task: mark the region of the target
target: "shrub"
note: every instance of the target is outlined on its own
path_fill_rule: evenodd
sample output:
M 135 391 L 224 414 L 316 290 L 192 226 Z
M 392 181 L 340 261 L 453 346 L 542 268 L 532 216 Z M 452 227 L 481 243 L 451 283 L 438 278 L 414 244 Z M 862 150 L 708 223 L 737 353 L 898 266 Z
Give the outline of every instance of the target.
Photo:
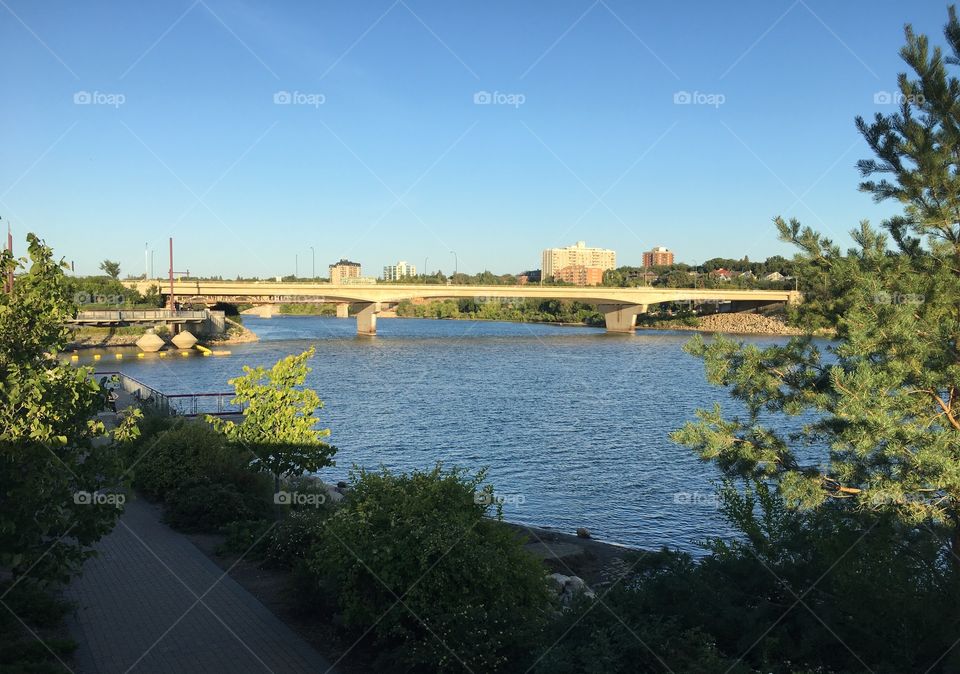
M 244 493 L 256 493 L 266 499 L 269 492 L 269 486 L 264 486 L 264 478 L 246 469 L 250 456 L 245 450 L 227 442 L 225 438 L 208 425 L 202 422 L 181 419 L 175 421 L 165 430 L 161 430 L 157 435 L 145 439 L 138 450 L 139 455 L 134 466 L 134 485 L 149 497 L 164 499 L 168 494 L 186 481 L 204 479 L 231 484 Z
M 325 543 L 314 547 L 306 563 L 321 589 L 336 597 L 346 627 L 371 631 L 377 641 L 391 651 L 390 659 L 414 670 L 462 670 L 463 665 L 480 672 L 515 668 L 527 659 L 550 607 L 543 565 L 524 551 L 518 538 L 498 522 L 484 517 L 490 506 L 475 502 L 475 493 L 483 479 L 483 473 L 471 477 L 459 469 L 444 473 L 439 465 L 431 471 L 395 475 L 383 469 L 379 472 L 362 471 L 351 476 L 352 491 L 327 522 Z
M 242 492 L 233 484 L 216 482 L 207 478 L 200 478 L 187 481 L 167 494 L 165 520 L 173 527 L 184 531 L 213 533 L 222 531 L 230 522 L 264 519 L 270 514 L 270 503 L 261 496 Z
M 537 666 L 544 672 L 591 671 L 666 671 L 665 663 L 673 671 L 756 671 L 781 673 L 806 672 L 955 672 L 960 664 L 960 655 L 949 649 L 960 628 L 957 587 L 950 576 L 943 536 L 923 528 L 906 531 L 891 519 L 868 513 L 855 515 L 839 507 L 803 513 L 786 508 L 780 494 L 762 482 L 741 493 L 729 486 L 721 491 L 722 510 L 741 535 L 731 541 L 709 541 L 710 554 L 696 563 L 688 554 L 669 551 L 646 555 L 602 600 L 603 606 L 581 605 L 554 624 L 549 643 L 560 639 Z
M 313 549 L 330 537 L 325 532 L 327 517 L 331 514 L 327 508 L 297 510 L 290 512 L 287 518 L 277 525 L 266 538 L 262 551 L 262 557 L 267 564 L 283 568 L 292 568 L 302 560 L 308 557 Z

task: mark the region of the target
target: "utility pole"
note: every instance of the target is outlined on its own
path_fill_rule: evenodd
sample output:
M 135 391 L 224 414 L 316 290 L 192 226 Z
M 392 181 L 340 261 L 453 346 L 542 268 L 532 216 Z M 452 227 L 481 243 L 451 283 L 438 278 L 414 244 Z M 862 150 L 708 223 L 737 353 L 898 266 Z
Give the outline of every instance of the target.
M 170 290 L 169 295 L 169 304 L 168 308 L 171 310 L 175 310 L 174 283 L 174 274 L 173 251 L 173 239 L 171 236 L 169 239 L 169 286 Z
M 311 280 L 316 280 L 315 267 L 315 251 L 313 246 L 310 246 L 311 254 Z
M 454 276 L 456 276 L 458 267 L 458 257 L 456 252 L 452 250 L 449 252 L 454 255 L 455 261 Z

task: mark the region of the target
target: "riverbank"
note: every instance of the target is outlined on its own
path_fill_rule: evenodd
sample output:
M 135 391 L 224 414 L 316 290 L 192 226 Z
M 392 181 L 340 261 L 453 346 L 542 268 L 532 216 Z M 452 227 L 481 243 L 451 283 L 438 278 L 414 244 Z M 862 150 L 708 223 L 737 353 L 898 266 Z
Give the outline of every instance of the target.
M 118 328 L 96 328 L 84 327 L 75 331 L 74 338 L 65 345 L 64 351 L 76 351 L 90 349 L 101 349 L 115 347 L 135 347 L 137 341 L 147 331 L 143 328 L 126 326 Z M 223 336 L 213 337 L 203 337 L 199 339 L 199 343 L 219 346 L 257 342 L 260 338 L 251 330 L 229 318 L 225 318 L 228 325 L 227 331 Z

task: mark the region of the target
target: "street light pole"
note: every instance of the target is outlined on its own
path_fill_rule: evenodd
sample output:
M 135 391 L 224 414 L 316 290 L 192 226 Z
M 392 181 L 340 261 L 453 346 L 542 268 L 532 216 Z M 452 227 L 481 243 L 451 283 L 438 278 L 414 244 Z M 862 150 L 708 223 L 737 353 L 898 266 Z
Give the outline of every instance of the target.
M 454 276 L 456 276 L 458 268 L 458 257 L 456 251 L 451 250 L 450 253 L 454 255 L 455 261 Z
M 298 276 L 298 254 L 295 254 L 295 269 L 294 278 L 295 280 Z
M 311 270 L 312 274 L 311 276 L 311 280 L 316 280 L 315 267 L 315 254 L 314 247 L 310 245 L 311 255 Z

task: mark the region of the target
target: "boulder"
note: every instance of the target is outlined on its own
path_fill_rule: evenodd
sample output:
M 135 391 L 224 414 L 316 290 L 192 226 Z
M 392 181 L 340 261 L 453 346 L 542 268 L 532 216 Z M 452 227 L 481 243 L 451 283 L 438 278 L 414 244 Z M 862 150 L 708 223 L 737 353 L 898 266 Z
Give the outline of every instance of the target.
M 583 579 L 577 576 L 568 576 L 554 572 L 547 577 L 556 592 L 560 602 L 561 606 L 569 606 L 576 597 L 581 594 L 588 598 L 593 599 L 597 595 L 586 584 Z

